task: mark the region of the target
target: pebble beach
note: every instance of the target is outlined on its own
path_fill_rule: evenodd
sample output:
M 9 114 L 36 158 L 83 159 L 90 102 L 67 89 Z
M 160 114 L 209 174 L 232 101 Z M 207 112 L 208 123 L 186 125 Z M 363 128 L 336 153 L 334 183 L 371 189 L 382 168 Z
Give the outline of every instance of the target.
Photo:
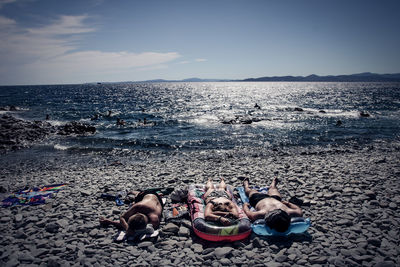
M 128 157 L 123 154 L 108 156 L 96 154 L 79 155 L 73 154 L 44 159 L 29 156 L 29 160 L 23 159 L 6 161 L 14 153 L 23 154 L 23 150 L 2 155 L 1 180 L 2 198 L 23 187 L 60 183 L 68 184 L 43 205 L 31 206 L 16 206 L 0 209 L 0 266 L 377 266 L 398 266 L 400 262 L 400 216 L 397 209 L 400 204 L 400 145 L 396 143 L 375 142 L 364 146 L 340 146 L 324 148 L 289 148 L 279 151 L 245 150 L 241 149 L 182 152 L 164 154 L 160 152 L 142 151 Z M 216 183 L 221 176 L 232 186 L 241 186 L 243 178 L 248 177 L 253 185 L 268 185 L 274 176 L 280 177 L 278 188 L 285 200 L 296 199 L 302 203 L 304 217 L 310 218 L 312 224 L 307 233 L 286 238 L 270 238 L 251 235 L 247 240 L 219 243 L 207 242 L 196 237 L 191 228 L 190 220 L 185 219 L 175 224 L 162 221 L 158 240 L 133 244 L 113 242 L 118 229 L 99 227 L 99 217 L 107 217 L 117 220 L 129 205 L 117 206 L 114 202 L 98 198 L 102 192 L 115 192 L 156 187 L 173 187 L 179 189 L 193 183 L 205 183 L 210 176 Z M 167 199 L 166 209 L 171 208 L 171 200 Z
M 153 1 L 105 1 L 0 0 L 0 216 L 0 267 L 312 267 L 400 267 L 400 49 L 400 0 L 374 1 Z

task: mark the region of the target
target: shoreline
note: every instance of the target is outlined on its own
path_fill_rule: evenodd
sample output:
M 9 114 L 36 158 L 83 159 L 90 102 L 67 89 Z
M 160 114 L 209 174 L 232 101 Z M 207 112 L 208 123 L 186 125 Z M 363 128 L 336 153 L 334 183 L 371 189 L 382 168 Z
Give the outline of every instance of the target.
M 127 158 L 122 155 L 87 155 L 80 158 L 78 154 L 68 155 L 72 158 L 61 161 L 63 153 L 49 159 L 42 159 L 40 167 L 34 159 L 11 162 L 1 168 L 0 184 L 8 192 L 0 194 L 4 198 L 12 192 L 25 186 L 37 186 L 55 183 L 69 183 L 44 205 L 1 208 L 1 247 L 0 262 L 2 266 L 15 266 L 23 264 L 57 266 L 85 265 L 90 266 L 156 266 L 228 266 L 309 266 L 313 265 L 340 266 L 395 266 L 400 264 L 400 226 L 400 216 L 397 212 L 400 201 L 400 144 L 383 142 L 356 148 L 343 146 L 326 149 L 291 148 L 280 151 L 251 151 L 247 149 L 163 153 L 141 152 Z M 286 201 L 295 196 L 306 203 L 302 207 L 305 217 L 310 218 L 312 224 L 307 234 L 284 239 L 256 237 L 253 233 L 249 239 L 233 243 L 213 243 L 199 240 L 190 229 L 190 222 L 186 221 L 169 231 L 164 220 L 161 225 L 161 234 L 156 242 L 145 242 L 135 245 L 111 242 L 118 229 L 99 227 L 98 219 L 103 216 L 115 219 L 127 209 L 127 205 L 117 207 L 114 202 L 98 199 L 99 195 L 107 188 L 113 192 L 154 187 L 172 187 L 181 188 L 190 183 L 205 183 L 210 176 L 217 182 L 219 176 L 223 176 L 228 184 L 239 187 L 243 178 L 248 177 L 252 185 L 268 185 L 275 174 L 281 179 L 278 188 Z M 78 157 L 75 164 L 71 164 L 73 157 Z M 168 198 L 166 208 L 170 207 L 171 202 Z

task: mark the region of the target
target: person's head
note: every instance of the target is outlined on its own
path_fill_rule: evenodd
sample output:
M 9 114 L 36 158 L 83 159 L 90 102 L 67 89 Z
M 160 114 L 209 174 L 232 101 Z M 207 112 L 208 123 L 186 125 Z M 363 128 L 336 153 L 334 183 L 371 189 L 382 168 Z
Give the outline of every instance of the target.
M 280 209 L 276 209 L 266 214 L 264 218 L 266 225 L 270 228 L 275 230 L 279 232 L 283 232 L 287 231 L 290 225 L 291 218 L 290 217 L 287 212 L 284 211 Z
M 141 230 L 145 229 L 148 222 L 148 220 L 147 216 L 141 213 L 136 213 L 129 218 L 127 224 L 128 224 L 127 235 L 132 235 L 137 230 Z
M 227 200 L 223 201 L 213 202 L 212 212 L 213 211 L 219 211 L 226 212 L 230 212 L 232 209 L 231 201 L 226 199 Z

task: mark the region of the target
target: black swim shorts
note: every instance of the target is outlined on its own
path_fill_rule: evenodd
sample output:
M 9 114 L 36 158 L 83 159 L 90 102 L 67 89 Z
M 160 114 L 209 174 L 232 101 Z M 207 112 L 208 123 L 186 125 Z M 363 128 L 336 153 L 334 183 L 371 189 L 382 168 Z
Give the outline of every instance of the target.
M 251 195 L 249 199 L 249 202 L 252 207 L 255 207 L 260 200 L 267 198 L 273 198 L 279 201 L 282 201 L 281 197 L 280 197 L 276 195 L 272 195 L 272 196 L 262 193 L 255 193 Z

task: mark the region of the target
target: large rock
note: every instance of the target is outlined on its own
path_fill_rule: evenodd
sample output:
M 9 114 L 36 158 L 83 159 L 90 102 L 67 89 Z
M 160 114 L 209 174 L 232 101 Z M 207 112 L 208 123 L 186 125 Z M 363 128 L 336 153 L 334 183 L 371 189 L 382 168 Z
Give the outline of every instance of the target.
M 43 139 L 47 136 L 55 131 L 54 127 L 47 122 L 35 121 L 34 122 L 21 120 L 8 115 L 3 115 L 0 119 L 0 149 L 18 149 L 29 146 L 33 142 L 38 141 Z
M 59 128 L 58 133 L 60 135 L 79 135 L 94 134 L 96 130 L 97 129 L 93 126 L 77 122 L 70 122 Z
M 71 122 L 64 125 L 56 127 L 45 121 L 29 121 L 18 119 L 9 115 L 3 115 L 0 119 L 0 149 L 9 150 L 14 150 L 30 146 L 32 143 L 40 141 L 51 135 L 57 134 L 62 135 L 83 135 L 94 134 L 97 129 L 93 126 L 77 122 Z

